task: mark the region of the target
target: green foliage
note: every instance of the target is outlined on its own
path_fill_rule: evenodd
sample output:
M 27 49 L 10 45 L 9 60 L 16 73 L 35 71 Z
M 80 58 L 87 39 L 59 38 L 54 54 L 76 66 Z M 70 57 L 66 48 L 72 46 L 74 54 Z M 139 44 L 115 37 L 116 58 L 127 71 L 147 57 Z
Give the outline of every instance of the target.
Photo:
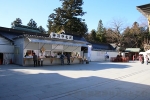
M 97 31 L 97 34 L 103 34 L 104 29 L 103 25 L 102 20 L 99 20 Z
M 55 13 L 50 14 L 48 19 L 48 23 L 47 28 L 48 26 L 48 30 L 49 34 L 51 32 L 59 32 L 60 30 L 64 30 L 72 33 L 73 34 L 82 35 L 82 36 L 88 31 L 87 26 L 84 21 L 85 20 L 79 17 L 81 17 L 87 12 L 83 12 L 82 7 L 81 7 L 83 4 L 83 0 L 60 0 L 62 3 L 62 7 L 57 7 L 59 8 L 54 9 Z
M 37 23 L 32 19 L 30 19 L 29 23 L 26 25 L 33 28 L 37 28 Z
M 104 34 L 97 34 L 96 40 L 99 42 L 103 43 L 106 42 L 106 39 Z
M 91 41 L 95 41 L 96 39 L 96 32 L 97 31 L 93 30 L 91 32 L 91 37 L 93 40 Z
M 16 20 L 14 20 L 11 24 L 12 28 L 13 27 L 16 25 L 21 25 L 22 24 L 22 20 L 20 18 L 16 18 Z
M 99 20 L 98 26 L 97 30 L 96 41 L 101 42 L 105 42 L 106 41 L 104 32 L 104 28 L 103 25 L 102 20 Z
M 85 39 L 89 42 L 97 42 L 95 41 L 96 39 L 96 31 L 93 29 L 90 33 L 86 33 L 84 36 Z
M 130 47 L 134 48 L 138 47 L 143 48 L 144 40 L 144 38 L 149 38 L 147 31 L 144 27 L 140 27 L 138 23 L 139 22 L 134 22 L 131 28 L 127 27 L 124 31 L 122 35 L 122 39 L 121 42 L 124 46 L 125 47 L 132 48 Z
M 38 27 L 38 28 L 42 34 L 46 34 L 46 33 L 45 29 L 41 26 Z
M 123 28 L 122 25 L 124 24 L 120 21 L 114 20 L 112 26 L 112 28 L 107 28 L 103 27 L 102 19 L 101 21 L 100 19 L 97 30 L 98 31 L 92 30 L 91 33 L 87 34 L 86 35 L 85 37 L 87 41 L 91 42 L 95 42 L 97 43 L 101 42 L 102 43 L 111 43 L 116 44 L 116 46 L 120 48 L 119 51 L 124 51 L 126 47 L 127 48 L 138 48 L 145 49 L 144 46 L 145 44 L 149 45 L 150 41 L 150 34 L 148 30 L 149 29 L 145 27 L 141 27 L 138 22 L 134 22 L 132 26 L 133 27 L 127 27 Z

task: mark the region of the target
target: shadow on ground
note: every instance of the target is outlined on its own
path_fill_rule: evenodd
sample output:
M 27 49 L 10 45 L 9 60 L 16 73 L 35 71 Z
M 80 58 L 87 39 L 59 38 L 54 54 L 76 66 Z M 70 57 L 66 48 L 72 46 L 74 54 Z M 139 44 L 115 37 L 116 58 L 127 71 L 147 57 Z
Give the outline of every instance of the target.
M 56 73 L 49 73 L 29 74 L 19 73 L 15 71 L 7 69 L 7 70 L 0 68 L 0 100 L 32 100 L 30 99 L 39 100 L 90 100 L 150 100 L 150 86 L 148 85 L 141 84 L 130 82 L 125 81 L 121 81 L 121 79 L 126 79 L 130 77 L 134 77 L 136 74 L 140 74 L 141 73 L 132 74 L 125 77 L 119 77 L 115 79 L 111 79 L 99 77 L 91 76 L 90 77 L 74 78 L 67 77 Z M 144 76 L 141 76 L 136 79 L 139 81 L 147 81 L 142 77 Z M 11 75 L 1 75 L 3 71 L 7 73 L 11 73 Z M 83 69 L 88 70 L 93 70 L 92 68 L 90 69 L 85 69 L 88 65 L 84 67 L 83 68 Z M 124 65 L 120 67 L 122 68 L 126 68 L 128 66 Z M 60 70 L 64 70 L 62 65 L 57 67 L 59 68 L 63 68 Z M 78 67 L 78 65 L 73 65 L 73 67 Z M 71 70 L 80 70 L 75 68 Z M 99 68 L 98 70 L 104 69 L 105 68 Z M 64 68 L 68 68 L 71 66 L 67 66 Z M 115 67 L 116 65 L 113 67 L 118 68 L 119 66 Z M 111 66 L 107 68 L 112 68 L 112 66 Z M 19 75 L 13 75 L 17 73 Z M 109 65 L 104 65 L 105 67 Z M 99 66 L 101 67 L 101 65 L 97 65 Z

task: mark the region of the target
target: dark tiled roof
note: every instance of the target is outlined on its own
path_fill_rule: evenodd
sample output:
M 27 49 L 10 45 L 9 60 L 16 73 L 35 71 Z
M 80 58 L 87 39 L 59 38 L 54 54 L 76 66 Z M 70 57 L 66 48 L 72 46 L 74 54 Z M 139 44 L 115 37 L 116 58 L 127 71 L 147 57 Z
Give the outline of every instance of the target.
M 37 33 L 41 33 L 38 29 L 34 29 L 21 27 L 14 27 L 13 29 L 24 31 L 33 32 Z
M 148 14 L 149 16 L 150 12 L 150 2 L 149 4 L 141 5 L 142 6 L 137 6 L 137 10 L 143 14 L 143 15 L 147 17 Z
M 87 42 L 84 37 L 78 35 L 67 33 L 64 34 L 68 35 L 72 35 L 74 40 L 82 41 Z
M 49 37 L 49 34 L 43 34 L 39 33 L 31 32 L 20 30 L 10 28 L 0 27 L 0 35 L 1 35 L 11 40 L 13 40 L 13 38 L 16 38 L 14 37 L 19 36 L 25 34 L 33 35 L 40 36 Z M 72 35 L 73 36 L 73 40 L 81 41 L 86 42 L 87 42 L 84 37 L 77 35 L 66 33 L 64 34 L 68 35 Z
M 109 44 L 99 43 L 91 43 L 92 45 L 92 49 L 95 50 L 115 50 L 115 48 Z
M 13 40 L 13 38 L 17 36 L 16 34 L 12 34 L 7 32 L 0 32 L 0 35 L 7 38 L 7 39 L 12 40 Z

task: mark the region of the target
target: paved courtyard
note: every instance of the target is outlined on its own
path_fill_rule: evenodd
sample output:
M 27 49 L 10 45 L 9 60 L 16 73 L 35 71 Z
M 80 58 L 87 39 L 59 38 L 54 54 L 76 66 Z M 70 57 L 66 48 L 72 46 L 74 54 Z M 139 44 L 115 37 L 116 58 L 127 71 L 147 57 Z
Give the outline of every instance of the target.
M 142 64 L 137 61 L 132 61 L 134 62 L 124 63 L 101 62 L 90 62 L 90 64 L 81 64 L 69 65 L 59 66 L 61 65 L 54 66 L 32 67 L 24 67 L 16 65 L 0 65 L 0 100 L 150 100 L 150 65 Z

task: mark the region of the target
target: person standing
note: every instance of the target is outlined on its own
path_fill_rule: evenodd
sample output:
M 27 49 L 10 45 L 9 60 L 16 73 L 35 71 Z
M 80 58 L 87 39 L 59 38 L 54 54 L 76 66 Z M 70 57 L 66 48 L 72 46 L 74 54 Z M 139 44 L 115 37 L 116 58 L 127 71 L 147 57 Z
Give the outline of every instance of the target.
M 61 65 L 64 65 L 64 54 L 62 53 L 60 57 L 61 61 Z
M 144 55 L 141 56 L 142 60 L 142 64 L 144 64 Z
M 70 55 L 71 54 L 67 53 L 67 62 L 69 66 L 70 64 Z
M 104 58 L 105 56 L 105 61 L 110 58 L 109 57 L 109 56 L 107 52 L 105 52 Z
M 148 63 L 149 59 L 147 55 L 146 54 L 145 60 L 146 58 L 146 63 L 148 66 Z
M 139 60 L 141 63 L 142 65 L 142 55 L 139 55 Z
M 46 57 L 45 56 L 44 57 L 42 53 L 40 57 L 41 66 L 43 66 L 43 60 L 45 59 L 42 59 Z
M 135 60 L 135 56 L 133 54 L 133 62 Z
M 38 58 L 36 54 L 34 52 L 33 55 L 34 67 L 37 66 L 37 62 Z

